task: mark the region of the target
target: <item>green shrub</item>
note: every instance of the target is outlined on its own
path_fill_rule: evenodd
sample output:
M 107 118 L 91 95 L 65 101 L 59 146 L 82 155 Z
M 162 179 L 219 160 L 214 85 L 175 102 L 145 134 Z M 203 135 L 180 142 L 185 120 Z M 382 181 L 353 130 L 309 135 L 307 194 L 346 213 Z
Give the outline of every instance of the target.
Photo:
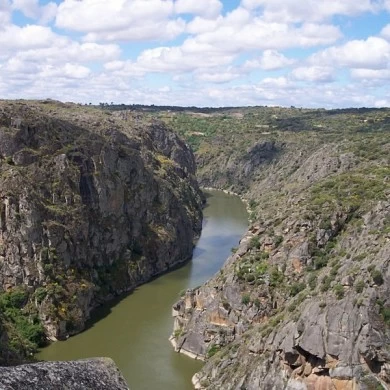
M 390 325 L 390 308 L 388 307 L 382 307 L 380 310 L 380 314 L 381 314 L 386 324 Z
M 364 281 L 362 280 L 360 280 L 356 282 L 355 286 L 355 290 L 358 294 L 359 293 L 363 292 L 365 285 Z
M 305 284 L 301 282 L 302 283 L 294 282 L 290 287 L 290 294 L 291 296 L 295 296 L 300 292 L 304 290 L 306 286 L 305 285 Z
M 322 220 L 319 225 L 319 228 L 322 229 L 327 230 L 331 230 L 332 226 L 330 220 Z
M 220 346 L 215 344 L 213 345 L 208 349 L 207 353 L 207 357 L 210 358 L 216 354 L 220 350 Z
M 351 260 L 356 261 L 361 261 L 363 260 L 367 257 L 367 253 L 361 253 L 361 254 L 356 256 Z
M 47 295 L 47 292 L 45 288 L 43 287 L 38 287 L 35 291 L 35 293 L 34 293 L 38 303 L 41 303 Z
M 276 236 L 274 241 L 275 247 L 278 247 L 283 241 L 283 236 Z
M 342 299 L 344 296 L 344 287 L 340 284 L 336 284 L 333 289 L 334 292 L 338 300 Z
M 321 283 L 322 283 L 321 290 L 323 292 L 325 292 L 329 290 L 332 280 L 332 278 L 331 277 L 326 275 L 327 276 L 324 276 Z
M 257 275 L 263 275 L 267 272 L 268 268 L 268 264 L 264 262 L 260 262 L 262 263 L 257 264 L 255 268 L 255 271 Z
M 309 287 L 313 290 L 316 288 L 317 284 L 317 276 L 314 274 L 310 274 L 309 278 L 308 279 L 308 283 Z
M 375 269 L 374 269 L 370 272 L 371 274 L 371 276 L 376 285 L 382 285 L 384 281 L 382 274 L 379 270 Z
M 250 239 L 249 246 L 250 248 L 254 248 L 259 249 L 260 247 L 260 240 L 259 236 L 254 236 Z
M 252 274 L 248 274 L 246 277 L 246 281 L 249 283 L 251 283 L 255 281 L 255 276 Z
M 173 336 L 175 337 L 173 338 L 177 338 L 176 339 L 180 337 L 182 333 L 182 329 L 176 329 L 174 332 Z
M 337 264 L 333 266 L 330 272 L 330 276 L 334 278 L 336 277 L 341 266 L 340 264 Z
M 0 307 L 3 308 L 9 307 L 21 309 L 26 303 L 28 298 L 28 292 L 25 290 L 21 288 L 16 288 L 12 290 L 7 292 L 0 295 Z
M 30 352 L 34 352 L 44 341 L 44 330 L 37 316 L 32 316 L 25 313 L 22 309 L 28 300 L 28 292 L 20 287 L 0 295 L 0 309 L 3 313 L 5 322 L 7 322 L 11 330 L 9 336 L 10 345 L 12 346 L 17 350 L 22 350 Z
M 288 306 L 288 311 L 291 312 L 295 311 L 296 307 L 297 309 L 297 305 L 295 302 L 291 304 Z
M 279 323 L 283 321 L 284 318 L 283 315 L 279 314 L 281 315 L 277 315 L 270 318 L 269 325 L 270 325 L 272 329 L 273 328 L 279 324 Z
M 244 294 L 242 297 L 241 303 L 245 305 L 248 305 L 250 302 L 250 295 L 248 294 Z
M 249 200 L 248 204 L 251 209 L 252 207 L 252 209 L 258 206 L 259 205 L 258 201 L 257 201 L 253 199 L 252 199 L 250 200 Z
M 260 256 L 262 260 L 266 260 L 269 259 L 270 255 L 269 252 L 264 251 L 262 252 L 261 252 Z
M 275 267 L 271 270 L 270 277 L 270 286 L 273 287 L 279 286 L 283 281 L 284 280 L 284 276 L 282 272 L 281 272 Z
M 320 254 L 314 258 L 314 266 L 316 270 L 323 268 L 327 266 L 328 262 L 328 257 L 324 254 Z

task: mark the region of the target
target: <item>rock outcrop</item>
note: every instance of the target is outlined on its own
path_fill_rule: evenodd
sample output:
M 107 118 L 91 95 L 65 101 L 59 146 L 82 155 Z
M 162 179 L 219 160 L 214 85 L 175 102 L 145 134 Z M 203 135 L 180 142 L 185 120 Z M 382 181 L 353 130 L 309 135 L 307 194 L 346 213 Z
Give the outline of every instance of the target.
M 49 362 L 23 365 L 12 367 L 2 368 L 0 371 L 0 388 L 3 390 L 59 390 L 69 389 L 76 390 L 128 390 L 127 384 L 113 361 L 108 358 L 96 358 L 76 361 L 62 362 Z
M 66 337 L 82 330 L 92 308 L 116 295 L 128 291 L 190 258 L 194 241 L 201 231 L 202 205 L 203 199 L 195 178 L 195 159 L 187 145 L 161 123 L 138 115 L 109 113 L 73 104 L 64 104 L 52 101 L 36 102 L 20 101 L 14 102 L 0 101 L 0 287 L 4 292 L 1 304 L 5 322 L 18 325 L 20 321 L 15 320 L 15 306 L 27 322 L 21 329 L 28 340 L 30 333 L 23 330 L 28 326 L 42 324 L 47 337 L 54 340 Z M 4 327 L 9 339 L 17 340 L 13 325 Z M 26 352 L 32 349 L 26 344 Z

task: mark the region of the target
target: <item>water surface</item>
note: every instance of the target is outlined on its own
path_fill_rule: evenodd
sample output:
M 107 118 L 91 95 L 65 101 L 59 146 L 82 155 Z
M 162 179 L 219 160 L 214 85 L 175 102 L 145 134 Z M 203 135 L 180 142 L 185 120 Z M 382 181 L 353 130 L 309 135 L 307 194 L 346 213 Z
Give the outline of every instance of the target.
M 130 295 L 114 304 L 105 306 L 95 311 L 93 321 L 85 332 L 72 337 L 66 341 L 54 343 L 42 350 L 36 357 L 43 360 L 70 360 L 100 356 L 111 357 L 121 370 L 131 390 L 192 390 L 191 377 L 202 367 L 202 363 L 174 352 L 168 340 L 173 328 L 173 319 L 171 315 L 171 306 L 178 300 L 180 291 L 198 286 L 208 280 L 219 270 L 230 253 L 232 247 L 236 246 L 247 226 L 247 214 L 244 205 L 239 198 L 219 191 L 207 191 L 207 205 L 204 211 L 204 219 L 202 235 L 194 251 L 193 260 L 181 268 L 164 275 L 138 288 Z

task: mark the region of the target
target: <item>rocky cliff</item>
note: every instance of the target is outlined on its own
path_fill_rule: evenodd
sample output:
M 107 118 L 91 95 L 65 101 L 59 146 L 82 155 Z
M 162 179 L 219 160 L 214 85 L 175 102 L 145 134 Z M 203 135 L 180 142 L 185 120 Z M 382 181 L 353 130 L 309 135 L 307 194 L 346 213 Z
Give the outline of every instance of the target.
M 45 336 L 53 339 L 63 338 L 82 330 L 92 308 L 116 295 L 123 293 L 190 258 L 194 241 L 200 232 L 202 199 L 195 177 L 195 161 L 192 153 L 183 141 L 161 123 L 139 115 L 106 113 L 87 107 L 50 101 L 37 102 L 23 101 L 0 101 L 0 288 L 3 292 L 0 296 L 2 338 L 11 348 L 1 355 L 4 362 L 30 352 Z
M 2 390 L 61 390 L 65 389 L 80 390 L 128 390 L 128 386 L 113 361 L 107 358 L 101 358 L 97 359 L 89 359 L 77 361 L 65 362 L 51 362 L 22 365 L 15 367 L 2 368 L 0 371 L 0 386 Z
M 181 131 L 196 146 L 200 182 L 242 193 L 251 207 L 251 227 L 219 273 L 203 286 L 188 292 L 173 308 L 175 323 L 172 338 L 177 350 L 207 361 L 203 370 L 194 376 L 195 387 L 202 389 L 292 389 L 296 390 L 315 389 L 390 389 L 390 160 L 390 110 L 368 110 L 332 111 L 259 108 L 243 110 L 238 120 L 237 112 L 209 115 L 209 127 L 191 115 L 169 118 L 169 123 L 190 124 L 191 132 Z M 196 124 L 203 129 L 202 136 L 194 140 L 193 133 L 199 134 Z

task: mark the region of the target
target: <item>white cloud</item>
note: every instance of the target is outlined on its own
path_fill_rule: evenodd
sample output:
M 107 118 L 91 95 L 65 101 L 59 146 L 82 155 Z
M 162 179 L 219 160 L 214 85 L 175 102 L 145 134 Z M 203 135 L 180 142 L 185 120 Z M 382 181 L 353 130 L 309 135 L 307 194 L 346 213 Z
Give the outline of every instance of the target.
M 57 9 L 57 4 L 53 2 L 49 2 L 49 3 L 43 6 L 39 6 L 39 0 L 12 0 L 12 7 L 14 10 L 18 10 L 22 12 L 26 17 L 33 19 L 38 20 L 42 23 L 47 23 L 54 19 L 56 15 Z
M 197 34 L 209 32 L 213 31 L 223 18 L 220 16 L 215 20 L 202 18 L 197 16 L 191 21 L 186 25 L 186 32 L 190 34 Z
M 347 16 L 357 15 L 366 12 L 375 12 L 379 7 L 377 1 L 363 0 L 308 0 L 304 1 L 290 0 L 242 0 L 242 6 L 251 10 L 262 7 L 265 20 L 273 21 L 286 22 L 321 21 L 336 15 L 349 15 Z
M 390 24 L 387 25 L 382 29 L 380 34 L 381 36 L 389 41 L 390 41 Z
M 125 66 L 126 62 L 124 61 L 119 60 L 115 61 L 111 61 L 104 64 L 104 68 L 109 71 L 118 71 L 122 70 Z
M 231 68 L 227 68 L 225 69 L 219 69 L 214 70 L 211 72 L 200 72 L 195 74 L 196 79 L 202 81 L 210 83 L 226 83 L 239 78 L 243 75 L 236 69 Z
M 25 61 L 31 61 L 61 63 L 70 61 L 75 62 L 108 61 L 116 59 L 120 54 L 120 49 L 118 45 L 112 44 L 102 45 L 94 43 L 79 43 L 68 38 L 54 33 L 49 27 L 30 25 L 23 27 L 14 25 L 5 26 L 3 31 L 0 30 L 0 55 L 13 56 Z
M 88 77 L 91 72 L 89 68 L 77 64 L 67 63 L 59 67 L 57 66 L 49 65 L 43 66 L 40 77 L 50 79 L 58 77 L 62 78 L 62 77 L 66 78 L 75 79 L 82 79 Z
M 204 48 L 209 47 L 209 50 L 236 53 L 251 50 L 279 50 L 289 48 L 304 47 L 302 48 L 331 44 L 341 37 L 341 33 L 337 27 L 325 24 L 304 24 L 298 27 L 282 23 L 271 22 L 266 22 L 259 18 L 251 18 L 250 14 L 244 10 L 239 10 L 216 21 L 216 27 L 212 30 L 206 31 L 188 39 L 184 44 L 188 46 Z
M 215 18 L 221 13 L 223 5 L 222 5 L 221 1 L 217 0 L 177 0 L 175 4 L 175 10 L 177 14 L 187 13 L 195 15 L 199 15 L 208 18 Z
M 243 68 L 248 70 L 257 69 L 259 68 L 263 70 L 277 70 L 291 65 L 296 61 L 286 57 L 282 54 L 275 50 L 265 50 L 262 55 L 259 59 L 249 60 L 245 61 Z
M 298 67 L 292 71 L 292 77 L 296 80 L 302 81 L 317 82 L 323 83 L 326 82 L 330 82 L 334 81 L 334 70 L 330 67 L 313 66 L 311 67 Z
M 235 57 L 219 53 L 210 53 L 203 56 L 200 62 L 198 52 L 186 52 L 183 47 L 160 47 L 143 51 L 136 61 L 126 60 L 128 61 L 109 61 L 103 66 L 107 71 L 119 76 L 130 77 L 139 77 L 151 72 L 158 73 L 170 73 L 176 76 L 181 73 L 186 73 L 197 72 L 197 78 L 202 78 L 207 72 L 207 69 L 214 69 L 223 65 L 229 65 Z M 209 76 L 204 77 L 205 81 L 207 77 L 211 81 L 213 72 L 209 71 Z
M 9 75 L 16 74 L 22 75 L 23 73 L 24 75 L 35 74 L 38 70 L 38 68 L 36 64 L 32 63 L 28 63 L 18 58 L 11 58 L 3 64 L 1 66 L 1 70 L 4 75 L 8 71 Z
M 34 25 L 28 25 L 24 27 L 20 27 L 15 25 L 8 25 L 1 31 L 0 29 L 0 54 L 9 51 L 14 52 L 18 50 L 35 49 L 49 47 L 59 40 L 66 40 L 66 38 L 57 39 L 56 35 L 52 31 L 49 27 L 46 27 Z
M 124 61 L 116 60 L 118 61 L 111 61 L 104 64 L 104 68 L 108 74 L 114 75 L 120 77 L 128 78 L 131 77 L 136 78 L 140 78 L 144 76 L 148 71 L 137 64 L 137 63 L 130 60 Z
M 170 16 L 173 11 L 173 1 L 151 0 L 112 0 L 108 2 L 104 0 L 85 0 L 81 1 L 75 0 L 64 0 L 59 7 L 56 22 L 58 27 L 66 28 L 82 32 L 92 32 L 115 31 L 126 28 L 132 23 L 143 24 L 147 24 L 153 21 L 164 19 Z
M 371 80 L 382 82 L 382 80 L 386 80 L 390 79 L 390 69 L 379 69 L 381 70 L 373 69 L 352 69 L 351 72 L 351 76 L 354 78 L 360 79 Z
M 259 85 L 274 88 L 274 87 L 279 88 L 287 88 L 292 85 L 291 84 L 287 78 L 283 76 L 279 77 L 277 77 L 271 78 L 273 77 L 265 78 L 259 83 Z
M 118 46 L 113 44 L 103 45 L 92 43 L 80 43 L 72 41 L 60 41 L 58 46 L 52 46 L 36 50 L 27 50 L 20 53 L 16 56 L 26 61 L 33 61 L 40 62 L 44 61 L 53 64 L 60 64 L 68 61 L 82 63 L 101 61 L 104 62 L 114 60 L 120 56 L 120 50 Z
M 170 0 L 112 0 L 108 1 L 102 0 L 85 0 L 81 1 L 73 0 L 66 0 L 59 5 L 56 20 L 56 25 L 61 28 L 82 32 L 87 34 L 85 39 L 89 41 L 106 40 L 110 41 L 121 40 L 125 41 L 140 40 L 169 40 L 174 38 L 184 31 L 185 27 L 185 22 L 180 19 L 172 19 L 174 12 L 174 3 Z
M 353 68 L 382 69 L 388 67 L 390 63 L 390 43 L 383 39 L 378 37 L 370 37 L 365 40 L 352 40 L 341 46 L 331 47 L 313 55 L 309 61 L 313 64 L 321 66 L 326 65 Z
M 5 25 L 9 23 L 11 19 L 11 5 L 9 0 L 0 0 L 0 32 L 4 25 Z
M 193 71 L 197 69 L 216 67 L 230 64 L 234 58 L 234 56 L 223 53 L 203 52 L 201 59 L 199 56 L 199 52 L 194 48 L 193 49 L 184 45 L 181 47 L 163 47 L 147 50 L 146 50 L 137 58 L 137 65 L 146 71 L 157 72 L 186 72 Z
M 185 30 L 185 22 L 181 18 L 176 20 L 164 21 L 156 21 L 155 23 L 137 24 L 131 24 L 131 26 L 118 31 L 92 33 L 88 33 L 85 37 L 85 41 L 93 42 L 96 41 L 125 41 L 170 40 L 175 38 Z

